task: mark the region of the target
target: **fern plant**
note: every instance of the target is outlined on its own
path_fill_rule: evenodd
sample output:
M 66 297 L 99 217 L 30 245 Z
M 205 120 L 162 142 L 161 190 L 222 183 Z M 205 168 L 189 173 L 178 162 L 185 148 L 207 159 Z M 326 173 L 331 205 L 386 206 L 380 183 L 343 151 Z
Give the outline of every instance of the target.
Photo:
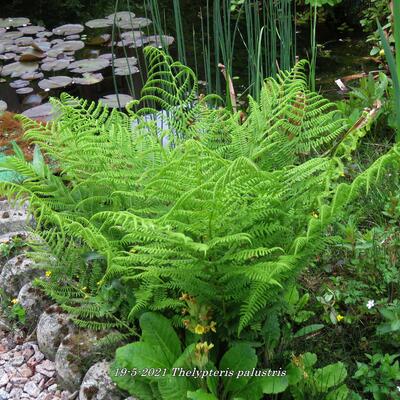
M 278 301 L 283 287 L 294 280 L 307 261 L 327 244 L 326 228 L 363 187 L 369 187 L 387 164 L 398 164 L 397 145 L 351 183 L 341 183 L 341 156 L 345 151 L 331 155 L 330 149 L 357 132 L 347 129 L 334 104 L 308 90 L 303 62 L 274 79 L 266 79 L 260 95 L 260 103 L 251 98 L 247 118 L 215 106 L 214 98 L 201 98 L 196 94 L 197 82 L 192 71 L 154 48 L 146 48 L 149 65 L 149 76 L 140 101 L 128 105 L 126 114 L 65 95 L 51 101 L 61 116 L 48 126 L 21 117 L 29 139 L 38 145 L 51 163 L 46 165 L 43 158 L 30 165 L 19 157 L 9 157 L 3 166 L 24 176 L 23 183 L 1 182 L 1 192 L 25 201 L 27 197 L 43 240 L 37 255 L 48 259 L 53 276 L 39 284 L 83 326 L 100 329 L 115 327 L 135 336 L 135 321 L 145 310 L 157 311 L 172 317 L 176 326 L 184 327 L 182 292 L 208 307 L 221 337 L 228 341 L 239 336 L 255 339 L 271 304 Z M 167 112 L 168 124 L 159 124 L 160 106 Z M 198 320 L 198 331 L 206 331 L 206 321 Z

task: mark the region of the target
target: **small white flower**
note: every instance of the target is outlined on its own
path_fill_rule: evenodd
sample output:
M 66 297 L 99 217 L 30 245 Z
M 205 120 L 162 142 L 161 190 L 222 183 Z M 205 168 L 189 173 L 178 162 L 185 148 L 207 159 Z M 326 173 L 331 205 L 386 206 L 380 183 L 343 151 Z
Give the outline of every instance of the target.
M 375 305 L 375 304 L 374 300 L 369 300 L 366 305 L 368 309 L 370 309 L 374 307 Z
M 400 386 L 397 386 L 397 389 L 400 393 Z

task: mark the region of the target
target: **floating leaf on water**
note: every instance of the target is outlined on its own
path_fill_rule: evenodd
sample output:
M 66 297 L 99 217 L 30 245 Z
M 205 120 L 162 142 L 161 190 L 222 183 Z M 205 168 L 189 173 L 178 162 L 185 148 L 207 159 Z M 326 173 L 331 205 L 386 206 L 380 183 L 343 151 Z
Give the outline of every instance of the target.
M 110 26 L 114 23 L 109 19 L 93 19 L 95 20 L 91 20 L 85 23 L 86 26 L 90 28 L 105 28 Z
M 100 82 L 104 79 L 102 74 L 100 73 L 84 73 L 82 78 L 73 78 L 73 83 L 79 84 L 82 85 L 90 85 L 95 84 Z
M 42 80 L 38 82 L 38 86 L 42 89 L 46 90 L 47 89 L 56 89 L 65 87 L 71 84 L 72 82 L 72 78 L 67 76 L 53 76 L 55 77 L 50 77 L 47 79 Z
M 38 51 L 44 52 L 48 51 L 51 47 L 51 44 L 47 42 L 33 42 L 31 46 Z
M 0 113 L 1 113 L 7 110 L 7 106 L 8 107 L 6 102 L 2 100 L 0 100 Z
M 135 66 L 127 66 L 123 67 L 115 68 L 114 73 L 119 76 L 132 75 L 139 72 L 139 69 Z
M 59 60 L 55 59 L 55 60 L 43 63 L 40 68 L 44 71 L 57 71 L 62 70 L 68 67 L 70 63 L 70 61 L 69 60 L 61 59 Z
M 33 39 L 32 37 L 21 37 L 16 39 L 15 40 L 15 45 L 20 46 L 28 46 L 32 44 L 34 40 Z
M 8 61 L 9 60 L 14 59 L 17 55 L 14 53 L 7 53 L 0 55 L 0 60 Z
M 21 114 L 32 119 L 38 119 L 48 121 L 52 119 L 55 115 L 55 111 L 50 103 L 47 103 L 28 109 Z
M 31 48 L 23 53 L 22 53 L 19 59 L 20 62 L 34 61 L 38 61 L 46 57 L 46 55 L 42 52 Z
M 60 43 L 52 47 L 51 51 L 56 51 L 60 50 L 63 52 L 74 52 L 84 48 L 85 44 L 81 41 L 63 41 L 63 43 Z
M 80 39 L 80 35 L 76 34 L 72 35 L 69 35 L 64 38 L 67 40 L 78 40 Z
M 19 79 L 14 81 L 9 84 L 11 88 L 18 89 L 23 88 L 29 85 L 29 82 L 25 80 Z
M 12 17 L 8 18 L 0 18 L 0 27 L 3 28 L 14 27 L 18 27 L 29 24 L 30 22 L 31 21 L 27 18 L 20 17 L 16 18 L 10 18 Z
M 80 24 L 66 24 L 55 28 L 54 28 L 52 32 L 57 35 L 64 35 L 62 36 L 72 35 L 80 33 L 84 30 L 84 26 Z
M 0 38 L 2 40 L 10 40 L 12 41 L 23 36 L 23 33 L 18 31 L 14 31 L 8 32 L 7 30 L 7 32 L 2 34 Z
M 13 62 L 15 63 L 8 64 L 4 66 L 1 75 L 4 76 L 19 77 L 24 74 L 27 73 L 36 71 L 40 65 L 36 62 Z
M 103 54 L 102 54 L 98 57 L 102 59 L 111 60 L 113 58 L 113 54 L 111 53 L 105 53 Z
M 42 79 L 44 76 L 44 74 L 40 72 L 28 72 L 23 74 L 22 74 L 20 78 L 24 80 L 33 80 Z
M 26 87 L 18 89 L 16 91 L 17 94 L 27 94 L 33 92 L 33 88 L 31 87 Z
M 162 35 L 154 35 L 150 36 L 147 36 L 148 44 L 149 46 L 158 47 L 169 46 L 174 43 L 174 39 L 172 36 Z
M 97 46 L 102 45 L 109 42 L 111 38 L 111 35 L 109 34 L 103 34 L 92 38 L 86 42 L 86 43 L 90 45 Z
M 119 21 L 130 21 L 130 20 L 135 18 L 135 14 L 131 12 L 127 11 L 119 11 L 121 12 L 114 13 L 107 16 L 106 19 L 111 20 L 113 24 L 114 21 L 118 22 Z
M 48 31 L 43 31 L 36 34 L 37 39 L 38 38 L 45 38 L 53 36 L 53 33 Z
M 36 94 L 31 94 L 33 95 L 26 96 L 23 100 L 22 102 L 23 106 L 28 107 L 34 107 L 39 105 L 42 103 L 43 99 L 40 95 Z
M 149 26 L 152 22 L 150 19 L 141 17 L 139 18 L 135 18 L 131 20 L 122 20 L 117 22 L 116 24 L 119 28 L 123 29 L 127 29 L 134 30 L 143 28 Z
M 117 94 L 110 94 L 112 95 L 107 95 L 100 99 L 98 100 L 102 103 L 112 108 L 118 108 L 120 103 L 120 107 L 125 107 L 129 102 L 133 100 L 133 99 L 134 98 L 129 95 L 124 94 L 120 94 L 116 95 Z M 119 103 L 118 105 L 118 101 L 117 96 L 119 99 Z
M 34 35 L 40 32 L 45 31 L 45 27 L 39 26 L 35 26 L 31 25 L 33 26 L 27 26 L 19 28 L 17 29 L 24 34 L 29 35 Z
M 85 59 L 77 61 L 74 62 L 70 64 L 69 69 L 72 69 L 72 72 L 77 73 L 94 72 L 100 70 L 109 66 L 109 61 L 105 59 L 101 58 L 96 58 L 98 59 Z
M 64 43 L 64 40 L 59 38 L 55 39 L 54 39 L 49 42 L 54 46 L 57 45 L 61 43 Z
M 113 60 L 113 63 L 114 67 L 126 67 L 128 64 L 133 66 L 137 64 L 137 58 L 133 57 L 123 58 L 117 58 Z

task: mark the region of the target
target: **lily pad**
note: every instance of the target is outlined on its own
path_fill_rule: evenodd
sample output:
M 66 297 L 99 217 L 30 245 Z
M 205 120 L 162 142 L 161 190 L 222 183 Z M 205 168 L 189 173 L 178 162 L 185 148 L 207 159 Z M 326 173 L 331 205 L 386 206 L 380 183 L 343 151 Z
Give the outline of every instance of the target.
M 36 26 L 30 25 L 32 26 L 27 26 L 19 28 L 17 29 L 24 34 L 29 35 L 35 35 L 40 32 L 45 31 L 45 27 L 40 26 Z
M 135 18 L 131 20 L 122 20 L 117 22 L 116 24 L 119 28 L 124 29 L 131 29 L 135 30 L 136 29 L 140 29 L 149 26 L 152 22 L 150 19 L 141 17 L 139 18 Z
M 15 58 L 16 56 L 16 54 L 14 53 L 7 53 L 0 55 L 0 60 L 7 61 Z
M 113 58 L 113 54 L 111 53 L 105 53 L 103 54 L 102 54 L 98 57 L 102 59 L 111 60 Z
M 8 17 L 10 18 L 0 18 L 0 26 L 1 28 L 16 27 L 20 27 L 24 25 L 26 25 L 30 23 L 30 20 L 27 18 L 22 17 L 14 18 Z
M 80 40 L 80 35 L 76 34 L 72 34 L 74 35 L 69 35 L 64 38 L 67 40 Z
M 124 67 L 128 65 L 137 65 L 137 59 L 134 57 L 131 57 L 127 58 L 117 58 L 113 60 L 114 67 L 120 68 L 118 67 Z
M 53 76 L 55 77 L 50 77 L 47 79 L 42 80 L 38 82 L 38 86 L 42 89 L 46 90 L 47 89 L 56 89 L 65 87 L 71 84 L 72 82 L 72 78 L 67 76 Z
M 25 80 L 19 79 L 14 81 L 9 84 L 11 88 L 18 89 L 23 88 L 29 85 L 29 82 Z
M 34 61 L 38 61 L 46 57 L 46 55 L 42 52 L 31 48 L 28 50 L 21 54 L 19 61 L 21 62 Z
M 41 65 L 41 69 L 44 71 L 59 71 L 64 69 L 68 67 L 70 63 L 70 61 L 69 60 L 59 59 L 61 60 L 56 59 L 56 60 L 44 63 Z
M 23 33 L 18 31 L 12 31 L 4 33 L 1 36 L 1 40 L 14 40 L 23 36 Z
M 98 59 L 85 59 L 73 62 L 68 68 L 72 70 L 72 72 L 77 73 L 93 72 L 98 71 L 109 66 L 109 61 L 105 59 L 101 58 L 96 58 Z
M 15 63 L 8 64 L 4 66 L 1 75 L 4 76 L 19 77 L 24 74 L 27 73 L 36 71 L 40 65 L 36 62 L 13 62 Z
M 23 99 L 22 103 L 24 107 L 29 107 L 29 108 L 37 106 L 41 104 L 43 100 L 43 99 L 40 95 L 36 94 L 32 94 L 32 95 L 27 96 Z
M 100 73 L 84 73 L 82 78 L 75 78 L 73 79 L 73 83 L 79 84 L 82 85 L 90 85 L 95 84 L 100 82 L 104 79 L 102 74 Z
M 97 19 L 91 20 L 85 23 L 86 26 L 90 28 L 105 28 L 110 26 L 113 24 L 112 20 L 103 18 L 105 19 Z
M 50 50 L 51 46 L 52 45 L 48 42 L 33 42 L 31 46 L 38 51 L 45 52 L 49 50 Z
M 25 87 L 23 88 L 17 89 L 16 92 L 18 94 L 26 94 L 31 93 L 33 92 L 33 88 L 31 87 Z
M 7 110 L 7 106 L 8 107 L 6 102 L 2 100 L 0 100 L 0 113 L 1 113 Z
M 129 95 L 124 94 L 120 94 L 116 95 L 117 94 L 110 94 L 112 95 L 107 95 L 100 99 L 98 100 L 102 103 L 112 108 L 119 108 L 119 105 L 122 107 L 125 107 L 129 102 L 133 100 L 133 97 Z M 119 104 L 118 103 L 118 98 L 119 100 Z
M 169 46 L 173 43 L 175 39 L 171 36 L 163 35 L 154 35 L 150 36 L 147 36 L 148 44 L 149 46 L 158 47 L 163 47 L 164 45 Z
M 107 16 L 106 19 L 113 21 L 111 22 L 117 21 L 115 22 L 122 21 L 128 21 L 135 18 L 135 14 L 131 12 L 127 11 L 119 11 L 121 12 L 114 13 Z
M 84 26 L 80 24 L 66 24 L 55 28 L 54 28 L 52 32 L 57 35 L 61 35 L 65 36 L 72 35 L 80 33 L 84 30 Z
M 72 52 L 77 51 L 81 49 L 85 46 L 84 42 L 80 41 L 65 41 L 62 43 L 60 43 L 53 47 L 52 47 L 51 51 L 54 50 L 54 51 L 58 50 L 62 50 L 64 52 Z
M 116 75 L 121 76 L 132 75 L 139 72 L 139 69 L 135 66 L 127 66 L 123 67 L 115 68 L 114 73 Z
M 47 103 L 28 109 L 21 114 L 29 118 L 42 120 L 47 121 L 51 120 L 55 115 L 55 111 L 50 103 Z
M 42 79 L 44 76 L 44 74 L 40 72 L 36 72 L 36 71 L 34 72 L 29 72 L 22 74 L 20 78 L 24 80 L 33 80 Z
M 28 46 L 32 44 L 34 40 L 32 37 L 22 37 L 15 39 L 15 45 L 20 46 Z
M 87 44 L 95 46 L 99 46 L 109 42 L 111 38 L 111 35 L 109 34 L 104 34 L 91 38 L 88 42 L 87 40 Z
M 36 35 L 37 38 L 47 38 L 53 36 L 53 33 L 49 31 L 41 31 L 43 32 L 38 32 Z

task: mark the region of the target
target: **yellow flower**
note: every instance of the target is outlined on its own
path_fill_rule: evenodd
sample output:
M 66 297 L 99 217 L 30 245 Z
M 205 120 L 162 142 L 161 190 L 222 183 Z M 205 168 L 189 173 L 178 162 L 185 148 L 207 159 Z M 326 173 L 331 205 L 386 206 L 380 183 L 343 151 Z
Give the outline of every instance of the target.
M 196 325 L 195 329 L 195 333 L 201 335 L 205 332 L 205 327 L 199 324 L 197 325 Z
M 81 291 L 82 290 L 83 291 L 87 291 L 87 287 L 82 287 Z
M 90 298 L 89 297 L 89 295 L 85 294 L 84 299 Z
M 339 314 L 336 316 L 337 321 L 339 322 L 344 319 L 344 316 L 343 316 Z
M 317 213 L 316 212 L 312 212 L 312 216 L 315 218 L 318 218 L 319 217 Z
M 101 280 L 97 282 L 97 285 L 100 285 L 104 282 Z
M 46 271 L 45 273 L 46 277 L 50 277 L 52 275 L 52 271 Z
M 215 321 L 211 321 L 210 326 L 210 330 L 215 333 L 216 331 L 216 323 Z
M 382 58 L 385 54 L 385 53 L 384 49 L 381 49 L 379 52 L 379 54 Z
M 206 353 L 214 347 L 214 344 L 212 343 L 208 344 L 207 342 L 200 342 L 196 344 L 196 350 L 200 352 L 203 351 Z
M 15 298 L 11 300 L 11 303 L 15 305 L 15 304 L 19 303 L 19 300 L 16 298 Z

